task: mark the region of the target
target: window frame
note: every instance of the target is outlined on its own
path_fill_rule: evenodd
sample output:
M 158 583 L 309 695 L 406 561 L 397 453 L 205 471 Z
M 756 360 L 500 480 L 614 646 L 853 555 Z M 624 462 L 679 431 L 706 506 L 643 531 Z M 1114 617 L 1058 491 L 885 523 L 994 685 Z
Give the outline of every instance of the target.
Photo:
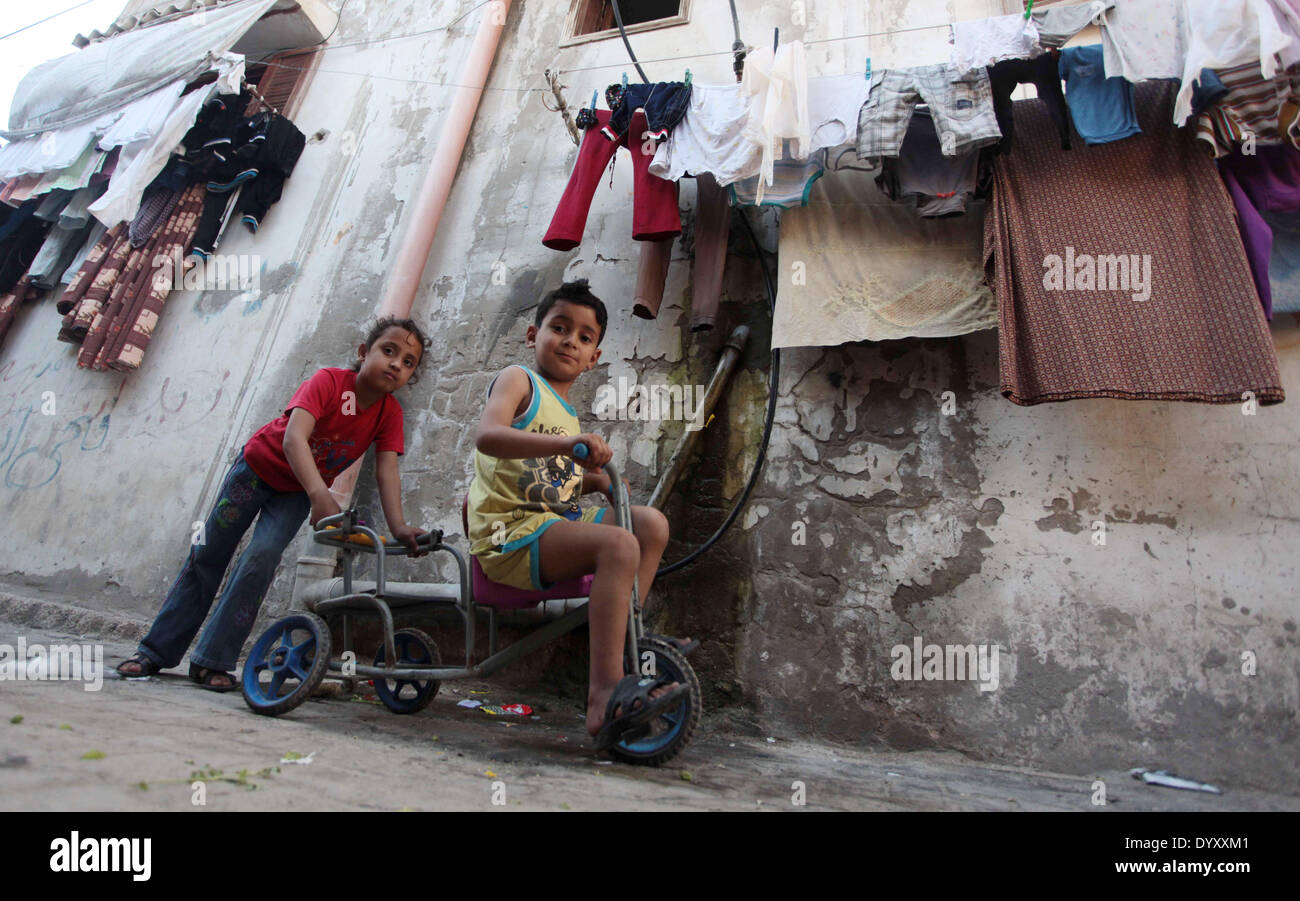
M 596 0 L 571 0 L 570 9 L 566 19 L 564 33 L 566 37 L 561 40 L 558 46 L 562 48 L 614 38 L 618 38 L 620 33 L 617 27 L 587 34 L 577 35 L 573 33 L 576 27 L 581 9 L 584 5 Z M 682 25 L 689 24 L 692 0 L 679 0 L 679 10 L 676 15 L 652 21 L 626 26 L 628 35 Z

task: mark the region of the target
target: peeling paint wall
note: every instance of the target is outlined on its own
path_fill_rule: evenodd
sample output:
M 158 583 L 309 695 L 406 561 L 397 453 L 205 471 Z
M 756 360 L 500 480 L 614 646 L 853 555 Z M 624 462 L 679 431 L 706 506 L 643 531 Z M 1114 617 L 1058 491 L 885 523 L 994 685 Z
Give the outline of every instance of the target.
M 740 521 L 698 566 L 661 580 L 649 614 L 659 629 L 703 639 L 694 661 L 710 704 L 746 703 L 769 730 L 905 748 L 940 747 L 1082 773 L 1134 764 L 1173 768 L 1206 780 L 1294 789 L 1299 775 L 1296 712 L 1300 698 L 1294 550 L 1300 537 L 1300 426 L 1287 403 L 1246 417 L 1238 407 L 1084 401 L 1020 409 L 999 397 L 995 333 L 783 352 L 775 421 L 763 475 Z M 0 493 L 9 521 L 0 574 L 35 591 L 76 591 L 78 603 L 152 617 L 234 452 L 317 366 L 345 364 L 380 295 L 442 122 L 479 13 L 443 32 L 327 51 L 295 119 L 308 135 L 321 130 L 259 235 L 236 234 L 221 250 L 262 255 L 264 289 L 255 297 L 173 294 L 140 373 L 108 376 L 76 370 L 49 305 L 23 313 L 0 356 Z M 630 67 L 618 38 L 562 48 L 565 4 L 516 1 L 421 286 L 414 314 L 431 324 L 434 341 L 419 384 L 398 395 L 407 411 L 407 518 L 457 535 L 472 450 L 470 430 L 493 372 L 528 359 L 522 336 L 540 296 L 566 278 L 587 277 L 611 310 L 601 367 L 575 387 L 574 406 L 619 449 L 637 498 L 648 497 L 683 429 L 679 421 L 594 422 L 593 402 L 602 384 L 706 385 L 731 326 L 748 324 L 753 333 L 724 401 L 668 506 L 675 559 L 709 538 L 742 488 L 760 444 L 767 398 L 769 313 L 759 267 L 742 229 L 734 227 L 718 330 L 690 333 L 694 184 L 681 183 L 683 221 L 657 322 L 630 316 L 639 248 L 630 238 L 633 192 L 626 154 L 597 191 L 581 248 L 559 254 L 540 245 L 577 153 L 558 118 L 542 106 L 545 68 L 559 69 L 574 108 Z M 939 61 L 948 54 L 944 29 L 881 33 L 1012 11 L 1016 3 L 812 0 L 781 7 L 741 0 L 740 19 L 747 40 L 870 36 L 808 44 L 811 75 Z M 645 61 L 709 51 L 711 56 L 645 65 L 652 78 L 723 82 L 732 78 L 727 5 L 694 0 L 689 25 L 635 34 L 632 45 Z M 895 680 L 893 648 L 925 644 L 998 647 L 998 687 L 983 692 L 975 681 Z M 333 43 L 429 31 L 460 14 L 447 5 L 350 0 Z M 1290 321 L 1274 327 L 1285 387 L 1300 385 L 1300 334 Z M 428 561 L 401 562 L 394 578 L 450 578 Z M 264 614 L 285 609 L 294 567 L 285 564 Z M 753 215 L 761 243 L 774 250 L 776 217 Z M 381 520 L 368 467 L 358 497 Z M 56 391 L 58 416 L 40 416 L 42 391 Z M 1243 652 L 1254 654 L 1257 675 L 1243 675 Z M 313 553 L 303 537 L 290 555 Z

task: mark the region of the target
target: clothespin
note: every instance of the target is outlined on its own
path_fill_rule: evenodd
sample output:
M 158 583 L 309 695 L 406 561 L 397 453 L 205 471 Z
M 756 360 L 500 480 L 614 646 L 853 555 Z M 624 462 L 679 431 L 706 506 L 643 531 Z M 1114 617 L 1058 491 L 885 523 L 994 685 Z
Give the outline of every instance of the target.
M 865 77 L 868 82 L 870 82 L 872 75 L 872 65 L 871 58 L 867 56 L 865 67 Z
M 594 89 L 590 107 L 594 112 L 597 107 L 598 97 L 598 89 Z
M 1024 17 L 1027 20 L 1031 18 L 1032 9 L 1034 0 L 1028 0 L 1028 2 Z
M 774 54 L 777 52 L 779 44 L 779 28 L 774 28 L 774 45 L 773 43 Z
M 686 69 L 684 83 L 689 86 L 692 82 L 692 74 L 690 69 Z
M 621 81 L 623 89 L 626 90 L 628 86 L 628 78 L 626 72 L 623 72 Z

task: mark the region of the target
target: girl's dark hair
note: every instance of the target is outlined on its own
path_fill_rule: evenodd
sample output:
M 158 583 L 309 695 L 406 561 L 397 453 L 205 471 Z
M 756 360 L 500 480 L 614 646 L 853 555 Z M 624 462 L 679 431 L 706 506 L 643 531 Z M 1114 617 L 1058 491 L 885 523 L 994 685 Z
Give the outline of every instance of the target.
M 574 281 L 562 283 L 561 287 L 547 294 L 538 306 L 534 324 L 540 327 L 546 315 L 556 302 L 560 300 L 590 307 L 594 310 L 600 330 L 597 345 L 602 340 L 606 329 L 608 318 L 605 306 L 601 300 L 591 293 L 587 279 L 579 279 Z
M 414 336 L 421 345 L 422 351 L 415 370 L 408 381 L 407 385 L 415 385 L 418 381 L 419 366 L 423 361 L 425 353 L 432 343 L 431 339 L 427 337 L 415 321 L 409 318 L 401 319 L 391 316 L 378 319 L 369 331 L 363 342 L 368 350 L 389 328 L 397 328 L 405 330 Z M 354 360 L 350 367 L 354 372 L 358 372 L 360 368 L 360 360 Z

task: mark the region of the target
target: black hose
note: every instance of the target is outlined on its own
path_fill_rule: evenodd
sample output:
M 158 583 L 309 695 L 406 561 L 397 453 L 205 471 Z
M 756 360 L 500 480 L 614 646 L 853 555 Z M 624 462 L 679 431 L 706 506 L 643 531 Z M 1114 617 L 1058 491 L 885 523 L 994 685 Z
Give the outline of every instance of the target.
M 769 375 L 769 397 L 763 433 L 758 454 L 751 474 L 738 500 L 723 523 L 705 543 L 682 559 L 660 568 L 655 578 L 671 573 L 692 563 L 713 546 L 731 526 L 746 503 L 757 481 L 765 460 L 775 414 L 780 373 L 780 348 L 772 348 Z M 758 258 L 769 298 L 769 304 L 774 316 L 776 294 L 773 280 L 768 268 L 764 252 L 759 245 L 748 216 L 736 209 Z
M 769 397 L 763 433 L 758 454 L 748 480 L 740 496 L 721 526 L 699 547 L 680 560 L 660 568 L 655 577 L 668 574 L 691 564 L 716 544 L 734 522 L 746 503 L 760 475 L 765 460 L 775 414 L 780 371 L 780 348 L 772 348 L 769 372 Z M 774 283 L 763 252 L 747 216 L 736 208 L 760 264 L 772 314 L 774 315 L 776 293 Z M 628 39 L 617 0 L 611 0 L 616 23 L 626 49 L 633 64 L 645 83 L 649 80 L 635 56 Z M 735 38 L 733 49 L 737 50 L 737 67 L 742 66 L 744 46 L 740 39 L 739 25 L 734 0 L 730 0 Z
M 627 36 L 620 10 L 618 0 L 611 0 L 611 4 L 617 26 L 632 63 L 641 77 L 644 83 L 649 84 L 649 80 L 634 54 Z

